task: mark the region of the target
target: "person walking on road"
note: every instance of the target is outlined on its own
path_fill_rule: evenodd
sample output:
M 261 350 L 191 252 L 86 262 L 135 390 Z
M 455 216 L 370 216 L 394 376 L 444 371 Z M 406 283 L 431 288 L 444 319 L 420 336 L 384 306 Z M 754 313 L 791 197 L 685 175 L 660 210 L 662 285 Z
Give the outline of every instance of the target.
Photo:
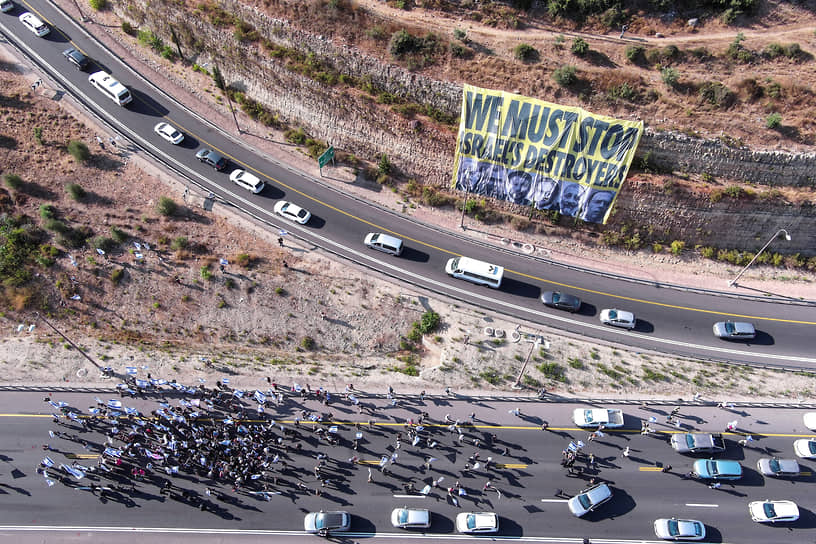
M 630 454 L 630 447 L 628 446 L 623 450 L 622 455 L 622 457 L 628 458 Z

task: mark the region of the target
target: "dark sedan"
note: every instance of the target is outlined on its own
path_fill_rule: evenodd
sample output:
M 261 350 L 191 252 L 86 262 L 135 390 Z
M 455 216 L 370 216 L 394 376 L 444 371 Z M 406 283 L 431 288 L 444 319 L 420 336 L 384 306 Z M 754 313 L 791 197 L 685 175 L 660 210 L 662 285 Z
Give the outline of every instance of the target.
M 572 312 L 578 312 L 582 304 L 580 298 L 567 293 L 548 291 L 542 292 L 541 299 L 542 303 L 550 307 L 566 310 Z

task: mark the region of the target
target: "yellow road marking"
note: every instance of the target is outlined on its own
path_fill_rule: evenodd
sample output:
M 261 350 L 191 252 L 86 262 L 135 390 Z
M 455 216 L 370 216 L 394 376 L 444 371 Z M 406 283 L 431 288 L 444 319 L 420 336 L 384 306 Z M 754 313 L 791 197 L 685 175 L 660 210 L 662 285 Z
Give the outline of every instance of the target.
M 67 453 L 64 455 L 68 458 L 73 459 L 95 459 L 99 457 L 99 454 L 81 454 Z
M 639 467 L 639 471 L 652 472 L 657 472 L 662 471 L 662 467 L 642 466 L 643 467 Z
M 379 465 L 380 461 L 378 460 L 359 460 L 358 459 L 357 464 L 364 464 Z
M 530 465 L 526 464 L 518 464 L 506 463 L 502 464 L 500 463 L 495 465 L 497 468 L 518 469 L 526 468 Z

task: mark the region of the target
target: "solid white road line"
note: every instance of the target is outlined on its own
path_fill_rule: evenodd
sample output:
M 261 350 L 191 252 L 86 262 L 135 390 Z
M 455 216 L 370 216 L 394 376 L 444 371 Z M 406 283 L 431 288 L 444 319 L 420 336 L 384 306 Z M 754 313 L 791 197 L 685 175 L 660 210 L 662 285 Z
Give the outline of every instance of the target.
M 691 507 L 697 507 L 716 508 L 720 506 L 717 504 L 697 503 L 687 503 L 684 505 Z
M 564 503 L 568 502 L 568 499 L 541 499 L 541 502 L 550 503 Z
M 412 494 L 406 495 L 400 495 L 396 494 L 392 496 L 395 498 L 410 498 L 414 499 L 417 498 L 421 499 L 425 499 L 428 497 L 425 495 L 421 495 L 423 494 L 417 495 Z

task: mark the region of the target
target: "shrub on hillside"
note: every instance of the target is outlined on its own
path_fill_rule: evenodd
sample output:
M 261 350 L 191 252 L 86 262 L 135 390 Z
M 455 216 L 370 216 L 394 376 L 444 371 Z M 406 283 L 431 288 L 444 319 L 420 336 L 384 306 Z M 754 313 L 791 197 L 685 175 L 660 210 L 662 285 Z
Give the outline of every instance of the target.
M 90 152 L 86 144 L 80 141 L 76 140 L 70 140 L 67 145 L 67 149 L 70 155 L 78 162 L 83 163 L 87 161 L 90 157 Z
M 553 80 L 559 85 L 563 87 L 567 87 L 573 84 L 577 81 L 576 68 L 573 66 L 565 65 L 556 69 L 553 73 Z

